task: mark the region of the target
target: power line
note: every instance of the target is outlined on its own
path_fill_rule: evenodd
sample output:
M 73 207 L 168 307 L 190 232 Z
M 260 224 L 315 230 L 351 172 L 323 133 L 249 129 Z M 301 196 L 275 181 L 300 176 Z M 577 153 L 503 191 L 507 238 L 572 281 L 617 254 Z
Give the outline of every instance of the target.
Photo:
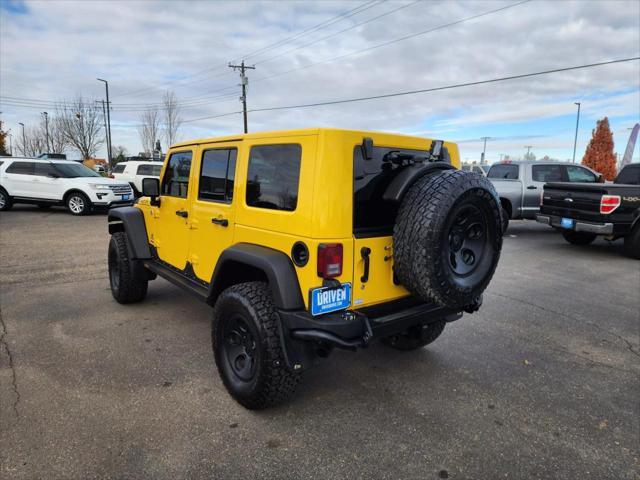
M 325 27 L 373 7 L 383 2 L 378 0 L 374 0 L 365 3 L 348 11 L 343 13 L 292 36 L 274 43 L 243 56 L 242 58 L 248 58 L 293 41 L 301 36 Z M 162 87 L 182 82 L 186 80 L 218 69 L 227 67 L 227 63 L 204 69 L 175 82 L 172 81 L 163 83 L 158 86 L 147 87 L 123 93 L 118 96 L 125 96 L 134 95 L 152 90 L 156 90 Z M 214 76 L 194 81 L 190 81 L 181 85 L 207 80 L 219 77 L 229 75 L 228 71 Z
M 414 0 L 412 3 L 405 4 L 379 15 L 362 22 L 358 23 L 339 31 L 326 36 L 298 46 L 292 49 L 280 53 L 266 59 L 261 60 L 255 63 L 256 65 L 268 62 L 298 50 L 329 39 L 341 34 L 389 15 L 401 10 L 412 6 L 423 1 L 421 0 Z
M 640 60 L 640 56 L 575 66 L 574 66 L 509 76 L 443 86 L 391 93 L 387 94 L 339 100 L 293 105 L 260 108 L 248 110 L 249 113 L 283 110 L 288 109 L 305 108 L 341 104 L 403 96 L 418 94 L 486 84 L 540 76 L 549 74 L 590 68 L 607 65 Z M 184 122 L 191 122 L 236 114 L 241 112 L 229 112 L 229 113 L 186 120 Z

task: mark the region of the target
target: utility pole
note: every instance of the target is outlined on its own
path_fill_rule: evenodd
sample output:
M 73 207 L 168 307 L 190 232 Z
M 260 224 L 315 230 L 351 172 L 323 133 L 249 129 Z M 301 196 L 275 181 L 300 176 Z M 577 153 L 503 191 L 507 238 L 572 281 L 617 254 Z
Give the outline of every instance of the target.
M 26 144 L 25 127 L 24 123 L 20 122 L 19 121 L 19 125 L 21 125 L 22 129 L 22 153 L 26 158 Z
M 108 81 L 97 77 L 97 80 L 102 82 L 105 84 L 106 94 L 106 108 L 107 130 L 107 154 L 108 164 L 111 169 L 112 165 L 111 150 L 112 143 L 111 139 L 110 116 L 110 105 L 109 96 Z
M 255 69 L 255 66 L 245 66 L 244 59 L 240 65 L 234 65 L 229 62 L 229 67 L 235 70 L 240 70 L 240 75 L 242 91 L 242 95 L 240 99 L 243 105 L 244 131 L 244 133 L 248 133 L 247 109 L 247 105 L 246 88 L 248 84 L 248 79 L 245 74 L 245 70 L 251 69 Z
M 578 129 L 579 123 L 580 113 L 580 109 L 581 103 L 579 102 L 574 102 L 574 104 L 578 106 L 577 115 L 576 126 L 574 142 L 573 157 L 573 158 L 572 162 L 575 163 L 575 158 L 577 142 Z
M 491 139 L 491 137 L 481 137 L 481 141 L 482 139 L 484 141 L 484 145 L 483 150 L 481 157 L 481 164 L 486 164 L 485 158 L 486 146 L 487 140 Z
M 47 152 L 45 153 L 50 153 L 49 140 L 48 120 L 48 112 L 44 111 L 46 112 L 42 112 L 43 117 L 44 115 L 45 121 L 45 126 L 46 142 L 46 146 Z
M 530 146 L 524 146 L 524 148 L 527 148 L 526 160 L 527 159 L 529 158 L 530 150 L 530 149 L 534 147 L 532 146 L 528 145 Z

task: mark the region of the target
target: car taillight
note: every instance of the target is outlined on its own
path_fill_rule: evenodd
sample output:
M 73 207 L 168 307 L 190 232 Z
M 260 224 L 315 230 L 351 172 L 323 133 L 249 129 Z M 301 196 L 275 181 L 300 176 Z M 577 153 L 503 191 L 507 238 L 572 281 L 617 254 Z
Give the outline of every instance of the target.
M 323 278 L 332 278 L 340 276 L 342 274 L 343 254 L 343 244 L 335 243 L 333 244 L 321 244 L 318 246 L 317 267 L 317 275 Z
M 609 214 L 616 210 L 619 206 L 621 202 L 621 197 L 616 195 L 604 195 L 601 197 L 600 208 L 600 214 Z

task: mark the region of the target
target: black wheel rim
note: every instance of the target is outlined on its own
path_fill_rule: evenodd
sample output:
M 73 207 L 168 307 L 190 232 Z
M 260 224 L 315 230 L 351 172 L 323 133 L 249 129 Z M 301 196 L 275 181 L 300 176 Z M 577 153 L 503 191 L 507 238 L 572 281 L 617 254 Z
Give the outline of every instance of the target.
M 6 201 L 5 196 L 3 192 L 0 192 L 0 208 L 4 208 Z
M 109 277 L 112 289 L 117 291 L 119 287 L 119 264 L 116 253 L 110 253 L 108 260 L 109 272 Z
M 251 381 L 255 376 L 257 369 L 257 348 L 256 339 L 245 321 L 242 317 L 236 314 L 229 318 L 225 323 L 225 327 L 223 337 L 223 353 L 230 369 L 237 378 L 245 382 Z
M 452 222 L 448 233 L 446 251 L 451 270 L 458 276 L 467 276 L 474 272 L 481 263 L 487 249 L 488 225 L 485 213 L 475 205 L 467 204 L 458 209 Z

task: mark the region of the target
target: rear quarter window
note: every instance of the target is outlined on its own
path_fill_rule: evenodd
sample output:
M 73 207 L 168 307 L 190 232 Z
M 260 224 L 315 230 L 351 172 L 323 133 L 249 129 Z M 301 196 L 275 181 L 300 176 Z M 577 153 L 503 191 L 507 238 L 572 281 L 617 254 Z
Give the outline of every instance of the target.
M 279 145 L 267 145 L 253 146 L 250 151 L 247 179 L 246 200 L 247 205 L 254 207 L 277 210 L 294 211 L 297 205 L 302 149 L 299 144 L 281 144 Z
M 17 174 L 30 175 L 34 175 L 35 162 L 31 162 L 15 161 L 8 166 L 5 173 Z
M 510 164 L 496 164 L 491 167 L 487 175 L 488 178 L 501 179 L 512 179 L 517 180 L 519 177 L 519 166 Z
M 159 176 L 160 174 L 161 169 L 161 165 L 138 165 L 136 175 L 151 176 Z
M 122 173 L 124 172 L 126 165 L 122 164 L 118 164 L 113 168 L 112 173 L 118 173 L 116 174 Z

